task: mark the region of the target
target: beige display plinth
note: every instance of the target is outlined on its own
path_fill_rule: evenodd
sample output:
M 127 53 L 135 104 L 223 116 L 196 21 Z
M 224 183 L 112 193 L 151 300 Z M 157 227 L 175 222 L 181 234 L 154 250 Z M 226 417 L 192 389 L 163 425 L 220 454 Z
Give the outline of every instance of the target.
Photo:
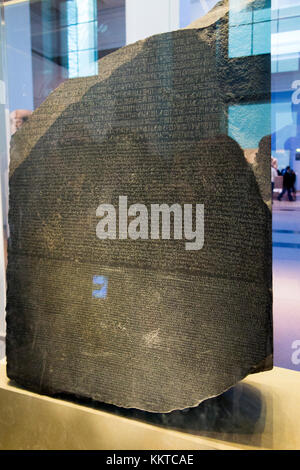
M 176 430 L 147 423 L 146 413 L 143 421 L 119 416 L 112 412 L 103 411 L 71 402 L 31 393 L 9 382 L 7 378 L 5 364 L 0 364 L 0 449 L 66 449 L 70 450 L 91 449 L 115 450 L 136 449 L 163 450 L 228 449 L 300 449 L 300 373 L 274 367 L 272 371 L 249 376 L 240 386 L 243 390 L 249 390 L 260 399 L 259 414 L 251 431 L 235 431 L 196 430 L 195 419 L 193 417 L 193 430 L 189 429 L 189 413 L 183 413 L 184 419 L 180 418 Z M 249 401 L 249 416 L 252 405 Z M 241 420 L 245 418 L 241 412 Z

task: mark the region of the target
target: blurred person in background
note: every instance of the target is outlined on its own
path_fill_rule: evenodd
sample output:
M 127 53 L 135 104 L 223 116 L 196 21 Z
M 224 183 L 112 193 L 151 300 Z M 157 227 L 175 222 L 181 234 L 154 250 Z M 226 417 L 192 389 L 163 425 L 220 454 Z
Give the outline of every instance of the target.
M 28 119 L 32 113 L 32 111 L 28 110 L 20 109 L 18 109 L 10 113 L 10 131 L 12 136 L 18 129 L 22 127 L 22 126 Z
M 293 186 L 292 187 L 292 191 L 294 198 L 295 201 L 296 199 L 296 174 L 293 169 L 292 171 L 291 169 L 292 178 L 292 182 Z
M 273 202 L 273 195 L 275 183 L 275 179 L 278 175 L 278 171 L 276 167 L 274 165 L 272 160 L 271 165 L 271 180 L 272 196 L 272 204 Z
M 279 196 L 278 197 L 278 201 L 281 201 L 281 199 L 286 192 L 288 193 L 288 198 L 290 202 L 293 202 L 294 200 L 292 196 L 292 191 L 295 183 L 295 179 L 291 170 L 290 166 L 287 166 L 283 174 L 283 189 Z

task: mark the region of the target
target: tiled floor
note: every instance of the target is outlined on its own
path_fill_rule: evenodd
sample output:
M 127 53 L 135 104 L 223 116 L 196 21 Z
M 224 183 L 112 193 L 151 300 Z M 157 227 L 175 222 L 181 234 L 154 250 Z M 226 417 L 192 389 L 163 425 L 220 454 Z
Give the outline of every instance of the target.
M 275 366 L 284 367 L 295 370 L 300 371 L 300 194 L 298 193 L 297 202 L 280 201 L 282 202 L 274 201 L 273 208 L 273 288 L 274 302 L 273 306 L 274 322 L 274 342 Z

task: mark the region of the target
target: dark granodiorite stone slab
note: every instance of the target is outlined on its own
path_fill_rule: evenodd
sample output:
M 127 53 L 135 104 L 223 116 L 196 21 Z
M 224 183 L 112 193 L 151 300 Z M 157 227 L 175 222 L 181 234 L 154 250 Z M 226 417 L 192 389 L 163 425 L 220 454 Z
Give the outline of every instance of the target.
M 7 340 L 8 376 L 35 391 L 48 394 L 70 393 L 125 407 L 161 412 L 195 406 L 203 400 L 221 393 L 249 374 L 270 367 L 272 351 L 271 286 L 271 215 L 266 203 L 269 198 L 269 167 L 260 160 L 271 158 L 265 148 L 260 152 L 259 181 L 238 144 L 227 136 L 227 112 L 231 87 L 238 91 L 240 99 L 256 99 L 253 72 L 244 68 L 240 76 L 236 62 L 233 69 L 218 41 L 226 35 L 227 21 L 225 17 L 207 28 L 193 29 L 158 35 L 124 48 L 99 61 L 99 76 L 67 81 L 49 97 L 15 136 L 12 142 L 9 221 L 11 233 L 8 270 Z M 205 204 L 205 241 L 200 251 L 185 251 L 185 240 L 100 240 L 96 237 L 97 207 L 105 203 L 117 206 L 121 195 L 128 197 L 128 204 Z M 95 278 L 107 282 L 106 293 L 98 298 L 93 295 Z M 255 81 L 263 81 L 264 67 L 255 69 Z

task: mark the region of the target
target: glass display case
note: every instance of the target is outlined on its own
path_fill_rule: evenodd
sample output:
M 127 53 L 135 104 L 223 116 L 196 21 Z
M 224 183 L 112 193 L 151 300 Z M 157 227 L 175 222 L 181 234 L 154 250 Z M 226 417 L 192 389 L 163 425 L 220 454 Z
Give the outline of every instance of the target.
M 296 396 L 300 391 L 300 313 L 299 309 L 300 227 L 299 177 L 300 165 L 300 0 L 37 0 L 1 0 L 0 61 L 1 175 L 0 286 L 0 416 L 11 416 L 18 426 L 5 425 L 0 434 L 0 448 L 115 448 L 117 437 L 122 448 L 165 448 L 300 448 L 300 438 L 295 421 L 299 413 Z M 78 440 L 69 429 L 65 441 L 49 431 L 40 442 L 32 430 L 41 410 L 44 417 L 39 425 L 46 430 L 58 421 L 68 429 L 72 420 L 84 420 L 87 432 Z M 155 203 L 172 205 L 173 219 L 158 218 L 158 228 L 153 227 Z M 203 234 L 186 215 L 196 201 Z M 129 210 L 125 228 L 121 211 L 128 198 Z M 280 404 L 286 394 L 290 403 L 286 414 Z M 101 425 L 112 435 L 101 443 Z M 176 253 L 171 251 L 167 231 L 177 244 Z M 98 220 L 106 214 L 106 229 Z M 92 429 L 97 429 L 98 445 L 92 435 Z M 139 429 L 143 429 L 145 440 L 139 439 Z M 7 343 L 8 379 L 5 373 Z M 162 243 L 158 241 L 161 227 Z

